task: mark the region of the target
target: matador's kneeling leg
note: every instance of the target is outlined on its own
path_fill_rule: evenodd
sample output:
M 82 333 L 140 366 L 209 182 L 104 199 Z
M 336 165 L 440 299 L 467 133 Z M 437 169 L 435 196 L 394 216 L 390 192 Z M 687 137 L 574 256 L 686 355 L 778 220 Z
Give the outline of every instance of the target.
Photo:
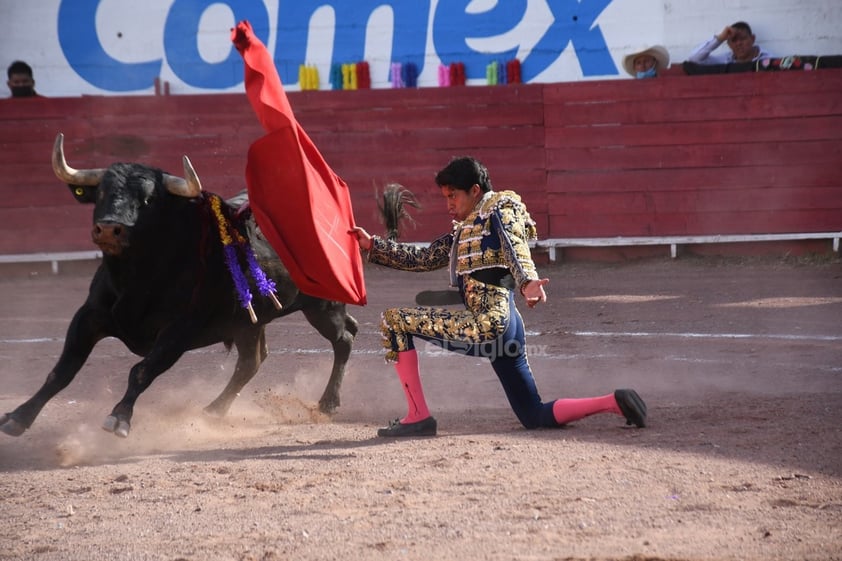
M 378 429 L 378 436 L 392 437 L 411 436 L 434 436 L 436 432 L 436 421 L 430 415 L 421 384 L 417 351 L 414 349 L 397 353 L 397 361 L 395 365 L 395 369 L 401 382 L 407 402 L 407 415 L 401 419 L 390 422 L 389 427 Z

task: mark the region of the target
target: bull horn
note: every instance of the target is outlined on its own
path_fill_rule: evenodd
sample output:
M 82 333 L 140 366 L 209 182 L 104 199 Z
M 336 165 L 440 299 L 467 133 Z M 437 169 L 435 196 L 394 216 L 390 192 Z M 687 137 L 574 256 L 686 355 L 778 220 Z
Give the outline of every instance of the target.
M 52 162 L 53 170 L 57 178 L 64 182 L 72 185 L 89 186 L 95 186 L 99 184 L 106 170 L 103 168 L 95 169 L 77 170 L 68 166 L 66 162 L 63 147 L 63 133 L 58 133 L 54 145 L 52 156 Z
M 201 183 L 188 157 L 184 155 L 183 159 L 184 173 L 186 179 L 168 174 L 164 174 L 163 178 L 164 184 L 169 192 L 175 195 L 188 198 L 193 198 L 198 197 L 202 190 Z

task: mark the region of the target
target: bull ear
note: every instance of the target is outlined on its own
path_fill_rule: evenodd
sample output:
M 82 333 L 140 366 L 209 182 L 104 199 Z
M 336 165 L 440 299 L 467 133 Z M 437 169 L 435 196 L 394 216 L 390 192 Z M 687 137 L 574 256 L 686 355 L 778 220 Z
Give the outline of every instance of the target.
M 169 192 L 175 195 L 190 198 L 194 198 L 199 196 L 202 190 L 201 183 L 188 157 L 184 155 L 183 160 L 184 172 L 185 178 L 179 177 L 164 173 L 163 178 L 163 182 Z
M 63 134 L 58 132 L 54 145 L 52 156 L 52 162 L 53 170 L 57 178 L 66 183 L 75 186 L 97 186 L 100 182 L 106 171 L 104 168 L 77 170 L 67 165 L 63 149 Z
M 95 203 L 98 186 L 77 185 L 67 184 L 76 200 L 81 203 Z

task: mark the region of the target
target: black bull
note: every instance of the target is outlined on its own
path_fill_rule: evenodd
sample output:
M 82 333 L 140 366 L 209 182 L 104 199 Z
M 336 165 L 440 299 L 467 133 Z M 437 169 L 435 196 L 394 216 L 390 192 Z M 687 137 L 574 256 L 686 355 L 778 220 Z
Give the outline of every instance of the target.
M 92 239 L 103 251 L 103 260 L 92 280 L 87 299 L 71 320 L 61 355 L 39 391 L 13 411 L 0 416 L 0 430 L 16 437 L 30 427 L 46 403 L 73 380 L 100 339 L 115 337 L 142 359 L 130 369 L 126 393 L 103 423 L 103 429 L 127 437 L 136 400 L 159 375 L 171 368 L 185 352 L 220 342 L 237 348 L 237 361 L 233 375 L 219 396 L 204 411 L 224 416 L 240 390 L 251 380 L 268 354 L 264 325 L 277 318 L 299 311 L 333 347 L 334 361 L 330 378 L 318 405 L 323 412 L 333 412 L 340 404 L 339 391 L 358 326 L 344 304 L 312 297 L 299 292 L 277 257 L 259 233 L 249 212 L 239 218 L 233 204 L 216 199 L 234 238 L 237 232 L 248 241 L 263 271 L 275 282 L 280 309 L 251 285 L 255 321 L 243 307 L 224 256 L 223 237 L 213 203 L 215 195 L 203 191 L 189 160 L 184 157 L 184 179 L 140 164 L 113 164 L 108 169 L 76 170 L 67 166 L 63 151 L 63 136 L 57 135 L 53 153 L 53 167 L 57 177 L 68 184 L 79 202 L 94 204 Z M 240 257 L 243 274 L 249 276 L 247 259 Z

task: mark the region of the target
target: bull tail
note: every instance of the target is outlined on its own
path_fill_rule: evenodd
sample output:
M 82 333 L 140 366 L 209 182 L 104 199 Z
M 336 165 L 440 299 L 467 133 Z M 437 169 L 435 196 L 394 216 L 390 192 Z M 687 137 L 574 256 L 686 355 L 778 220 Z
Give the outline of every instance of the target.
M 417 201 L 413 193 L 398 183 L 390 183 L 385 186 L 382 197 L 382 201 L 378 200 L 378 208 L 380 212 L 381 219 L 386 229 L 386 235 L 389 240 L 397 240 L 400 234 L 402 222 L 407 222 L 414 226 L 416 222 L 407 211 L 407 205 L 417 209 L 421 207 Z

